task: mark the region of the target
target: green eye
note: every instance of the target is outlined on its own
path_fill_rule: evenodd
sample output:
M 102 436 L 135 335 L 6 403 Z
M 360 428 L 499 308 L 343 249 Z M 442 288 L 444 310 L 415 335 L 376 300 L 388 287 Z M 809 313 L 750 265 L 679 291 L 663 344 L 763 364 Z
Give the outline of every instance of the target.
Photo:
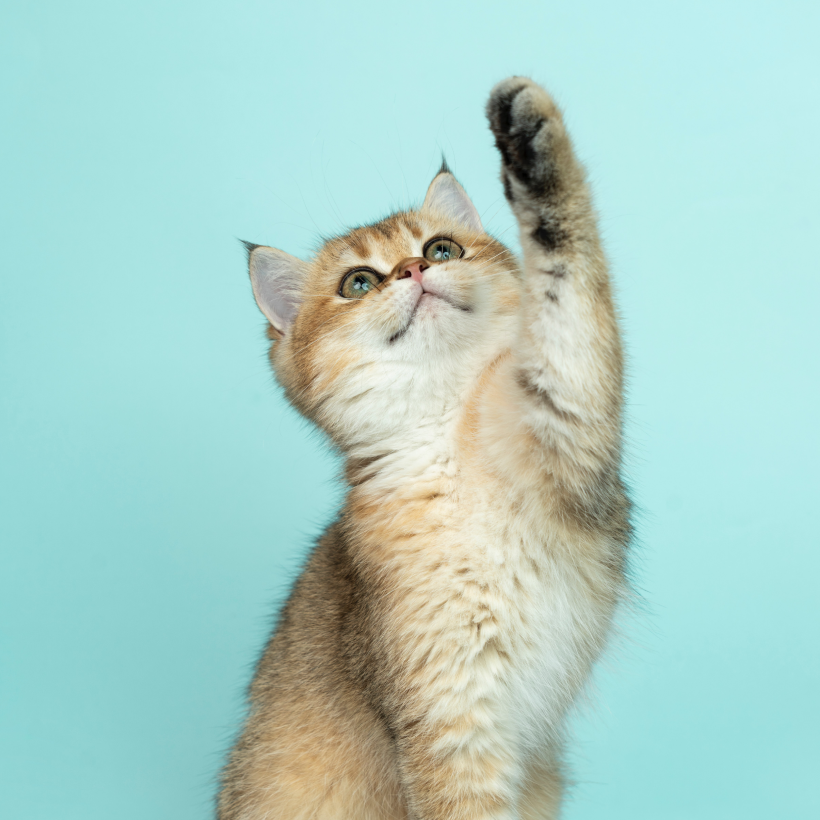
M 464 250 L 456 243 L 450 239 L 438 238 L 427 243 L 424 250 L 424 256 L 428 261 L 435 262 L 444 262 L 453 259 L 459 259 Z
M 377 289 L 383 280 L 383 277 L 371 270 L 367 269 L 359 269 L 350 272 L 344 277 L 340 285 L 339 294 L 345 298 L 352 299 L 358 299 L 363 297 L 372 290 Z

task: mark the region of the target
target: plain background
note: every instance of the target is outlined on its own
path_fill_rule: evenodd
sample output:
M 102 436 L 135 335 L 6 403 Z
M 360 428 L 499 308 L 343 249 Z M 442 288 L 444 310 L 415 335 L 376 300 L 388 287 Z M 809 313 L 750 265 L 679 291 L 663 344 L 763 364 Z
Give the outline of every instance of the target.
M 267 370 L 263 320 L 253 303 L 238 237 L 307 255 L 320 237 L 421 200 L 444 152 L 493 233 L 517 245 L 482 107 L 492 84 L 512 73 L 528 74 L 549 86 L 561 104 L 595 189 L 630 355 L 627 473 L 640 509 L 634 567 L 641 605 L 629 615 L 576 718 L 572 758 L 578 785 L 566 806 L 566 820 L 820 818 L 818 535 L 818 192 L 820 188 L 820 6 L 815 2 L 415 2 L 86 2 L 6 5 L 0 23 L 2 206 L 0 257 L 0 814 L 5 818 L 190 820 L 209 817 L 218 769 L 241 720 L 244 689 L 274 613 L 308 548 L 338 505 L 337 465 L 321 440 L 285 404 Z

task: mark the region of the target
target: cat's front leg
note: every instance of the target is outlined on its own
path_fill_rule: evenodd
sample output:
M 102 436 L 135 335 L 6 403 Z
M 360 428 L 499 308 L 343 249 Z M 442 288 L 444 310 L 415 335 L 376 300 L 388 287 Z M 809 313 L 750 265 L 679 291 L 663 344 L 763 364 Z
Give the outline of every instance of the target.
M 559 110 L 548 93 L 528 78 L 512 77 L 493 88 L 487 107 L 488 120 L 501 156 L 503 189 L 519 224 L 524 260 L 524 293 L 519 334 L 508 392 L 514 393 L 526 423 L 553 459 L 549 469 L 589 496 L 592 486 L 578 487 L 617 471 L 620 447 L 620 419 L 622 384 L 622 356 L 606 266 L 583 168 L 577 160 Z

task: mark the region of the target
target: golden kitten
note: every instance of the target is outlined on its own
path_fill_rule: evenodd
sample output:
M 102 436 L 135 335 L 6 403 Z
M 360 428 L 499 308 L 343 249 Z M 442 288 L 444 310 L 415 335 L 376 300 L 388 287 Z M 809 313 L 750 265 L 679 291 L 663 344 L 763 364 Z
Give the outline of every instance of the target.
M 561 760 L 564 716 L 605 643 L 616 604 L 625 587 L 624 560 L 630 533 L 628 500 L 621 479 L 622 354 L 608 276 L 587 184 L 556 105 L 545 91 L 528 79 L 513 77 L 493 88 L 486 111 L 501 157 L 503 189 L 521 228 L 522 263 L 483 230 L 478 212 L 446 166 L 433 180 L 422 206 L 326 242 L 314 259 L 305 262 L 268 247 L 249 246 L 250 272 L 256 300 L 269 321 L 272 365 L 292 404 L 327 433 L 346 458 L 347 496 L 338 518 L 323 534 L 289 597 L 251 685 L 248 721 L 226 768 L 217 811 L 221 820 L 504 820 L 557 817 L 562 791 Z

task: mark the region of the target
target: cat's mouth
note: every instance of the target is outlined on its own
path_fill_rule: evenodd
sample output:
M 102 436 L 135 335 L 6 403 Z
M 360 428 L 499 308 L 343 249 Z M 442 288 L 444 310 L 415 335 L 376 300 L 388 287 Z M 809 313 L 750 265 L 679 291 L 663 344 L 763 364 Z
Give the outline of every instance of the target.
M 438 301 L 442 302 L 462 312 L 472 312 L 472 307 L 466 304 L 458 303 L 447 296 L 434 292 L 430 290 L 424 289 L 420 294 L 418 299 L 405 325 L 388 339 L 388 343 L 393 343 L 405 335 L 413 323 L 423 304 Z

